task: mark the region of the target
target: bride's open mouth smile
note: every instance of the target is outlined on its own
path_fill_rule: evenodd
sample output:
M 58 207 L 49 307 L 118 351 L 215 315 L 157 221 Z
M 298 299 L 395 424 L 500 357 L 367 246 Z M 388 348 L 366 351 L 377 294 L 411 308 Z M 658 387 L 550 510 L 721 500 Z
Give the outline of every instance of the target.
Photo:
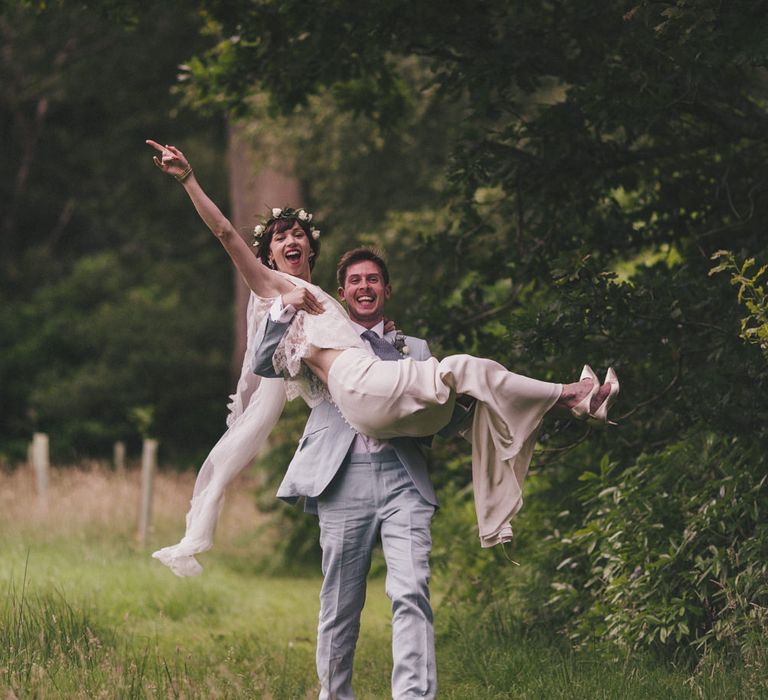
M 303 256 L 301 250 L 297 249 L 292 249 L 285 252 L 284 256 L 287 262 L 292 265 L 300 265 Z

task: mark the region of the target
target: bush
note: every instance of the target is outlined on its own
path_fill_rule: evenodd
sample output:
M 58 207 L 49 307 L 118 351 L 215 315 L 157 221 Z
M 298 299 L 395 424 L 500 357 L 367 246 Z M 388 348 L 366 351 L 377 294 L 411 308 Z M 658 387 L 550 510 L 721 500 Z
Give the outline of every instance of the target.
M 688 436 L 655 455 L 642 455 L 633 466 L 619 473 L 606 455 L 597 471 L 582 474 L 583 489 L 577 494 L 587 513 L 555 542 L 553 552 L 560 556 L 553 578 L 554 593 L 548 604 L 568 618 L 567 628 L 572 639 L 581 644 L 597 639 L 613 641 L 633 649 L 649 648 L 670 656 L 694 658 L 708 648 L 750 654 L 762 641 L 768 628 L 768 501 L 766 448 L 757 437 L 753 441 L 703 433 Z

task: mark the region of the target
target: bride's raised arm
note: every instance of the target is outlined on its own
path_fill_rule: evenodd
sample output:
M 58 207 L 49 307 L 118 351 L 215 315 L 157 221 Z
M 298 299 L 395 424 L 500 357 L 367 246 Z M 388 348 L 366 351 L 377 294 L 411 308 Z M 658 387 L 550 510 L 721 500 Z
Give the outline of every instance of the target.
M 161 154 L 153 156 L 153 161 L 160 170 L 172 176 L 182 184 L 201 218 L 222 244 L 247 284 L 256 295 L 267 298 L 290 292 L 295 287 L 289 281 L 266 266 L 256 257 L 231 223 L 203 190 L 197 180 L 189 162 L 182 152 L 174 146 L 163 146 L 149 139 L 145 142 Z

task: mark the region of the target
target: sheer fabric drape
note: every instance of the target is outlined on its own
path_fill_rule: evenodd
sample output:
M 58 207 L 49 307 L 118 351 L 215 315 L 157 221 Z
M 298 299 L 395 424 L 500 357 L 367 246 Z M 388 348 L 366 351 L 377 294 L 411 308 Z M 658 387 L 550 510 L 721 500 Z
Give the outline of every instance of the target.
M 251 372 L 249 359 L 253 354 L 256 331 L 273 300 L 259 298 L 252 294 L 247 308 L 247 348 L 236 391 L 230 398 L 227 430 L 212 449 L 198 473 L 189 510 L 186 517 L 186 533 L 179 543 L 154 552 L 153 556 L 171 569 L 177 576 L 192 576 L 201 574 L 202 567 L 194 556 L 211 548 L 226 489 L 239 473 L 255 459 L 278 420 L 286 399 L 283 379 L 263 379 Z

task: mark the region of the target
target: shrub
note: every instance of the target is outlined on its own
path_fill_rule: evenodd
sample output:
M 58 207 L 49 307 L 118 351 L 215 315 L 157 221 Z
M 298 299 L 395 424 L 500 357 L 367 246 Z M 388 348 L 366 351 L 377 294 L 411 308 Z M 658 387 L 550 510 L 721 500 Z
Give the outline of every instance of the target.
M 757 438 L 751 441 L 712 434 L 691 435 L 653 455 L 642 455 L 633 466 L 619 473 L 606 455 L 597 472 L 584 472 L 579 497 L 587 513 L 554 544 L 560 559 L 555 571 L 550 606 L 568 617 L 567 630 L 574 641 L 581 644 L 597 639 L 610 640 L 633 649 L 648 648 L 670 656 L 696 656 L 708 648 L 746 653 L 760 645 L 768 628 L 768 485 L 766 450 Z

